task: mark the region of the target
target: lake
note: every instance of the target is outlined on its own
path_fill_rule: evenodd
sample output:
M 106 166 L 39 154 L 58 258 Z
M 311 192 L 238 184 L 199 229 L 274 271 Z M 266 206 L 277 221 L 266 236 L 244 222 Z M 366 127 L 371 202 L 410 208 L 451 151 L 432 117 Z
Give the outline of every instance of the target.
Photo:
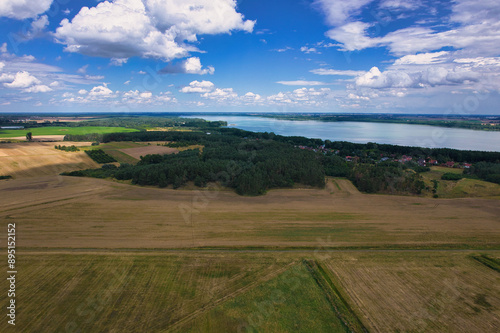
M 280 120 L 261 117 L 213 115 L 202 115 L 200 116 L 188 116 L 192 118 L 201 118 L 212 121 L 219 120 L 227 121 L 229 127 L 234 127 L 245 130 L 257 132 L 273 132 L 280 135 L 289 136 L 300 136 L 335 141 L 345 141 L 357 143 L 373 142 L 397 145 L 436 148 L 441 147 L 465 150 L 495 151 L 500 153 L 500 132 L 493 132 L 432 126 L 384 123 L 360 122 L 339 122 L 301 121 Z

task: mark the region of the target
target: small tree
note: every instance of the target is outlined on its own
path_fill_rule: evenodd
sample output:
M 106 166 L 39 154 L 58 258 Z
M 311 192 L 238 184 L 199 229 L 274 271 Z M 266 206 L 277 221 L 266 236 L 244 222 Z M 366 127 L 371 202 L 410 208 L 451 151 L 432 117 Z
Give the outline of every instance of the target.
M 31 143 L 32 139 L 32 132 L 28 132 L 26 135 L 27 142 L 28 141 L 30 141 Z

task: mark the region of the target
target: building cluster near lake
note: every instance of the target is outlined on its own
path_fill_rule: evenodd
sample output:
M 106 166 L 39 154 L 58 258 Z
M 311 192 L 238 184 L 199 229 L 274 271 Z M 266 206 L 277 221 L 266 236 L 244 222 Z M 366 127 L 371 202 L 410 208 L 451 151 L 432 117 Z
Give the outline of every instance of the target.
M 380 159 L 373 158 L 367 158 L 372 162 L 378 163 L 385 162 L 398 162 L 402 164 L 413 162 L 419 164 L 417 165 L 421 167 L 440 166 L 450 168 L 455 168 L 470 169 L 472 165 L 471 163 L 463 162 L 455 162 L 452 160 L 443 160 L 439 161 L 431 157 L 424 158 L 420 158 L 408 155 L 404 155 L 390 154 L 387 157 L 386 154 L 380 154 Z M 325 145 L 314 147 L 299 145 L 298 148 L 318 153 L 332 153 L 336 155 L 341 155 L 340 150 L 336 149 L 326 148 Z M 347 156 L 342 156 L 346 162 L 359 162 L 361 158 L 360 156 L 352 155 L 345 155 Z M 364 161 L 366 161 L 366 156 L 364 156 Z

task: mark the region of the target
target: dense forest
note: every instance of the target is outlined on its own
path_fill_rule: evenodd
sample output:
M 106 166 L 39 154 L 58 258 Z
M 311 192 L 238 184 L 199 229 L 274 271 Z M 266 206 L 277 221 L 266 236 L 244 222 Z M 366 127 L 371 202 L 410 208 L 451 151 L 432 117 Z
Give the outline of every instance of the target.
M 103 142 L 118 141 L 163 141 L 174 142 L 179 146 L 183 146 L 187 143 L 197 143 L 203 146 L 202 150 L 189 150 L 173 155 L 151 155 L 143 156 L 137 165 L 105 166 L 101 169 L 78 171 L 69 174 L 75 176 L 112 177 L 123 180 L 132 180 L 133 184 L 180 187 L 191 180 L 197 186 L 203 187 L 212 182 L 218 182 L 224 186 L 234 188 L 237 193 L 245 195 L 257 195 L 265 193 L 268 189 L 293 186 L 299 184 L 320 187 L 324 186 L 324 176 L 347 177 L 362 191 L 370 193 L 419 194 L 425 188 L 420 172 L 428 171 L 428 167 L 423 167 L 414 162 L 399 163 L 391 159 L 382 162 L 380 157 L 389 156 L 396 157 L 405 154 L 425 158 L 431 157 L 446 161 L 452 159 L 458 162 L 473 161 L 484 161 L 497 166 L 500 154 L 496 153 L 382 145 L 372 143 L 364 144 L 356 144 L 345 142 L 333 142 L 301 137 L 288 137 L 276 135 L 272 133 L 255 133 L 232 128 L 221 128 L 211 132 L 144 132 L 103 134 L 102 138 Z M 347 155 L 357 156 L 354 161 L 346 160 Z M 73 136 L 72 140 L 79 139 Z
M 469 170 L 465 170 L 463 174 L 477 176 L 478 178 L 483 180 L 500 184 L 500 163 L 496 163 L 488 162 L 482 161 L 484 162 L 479 162 L 473 165 Z
M 259 195 L 265 193 L 269 188 L 288 187 L 298 184 L 320 187 L 324 187 L 325 175 L 321 162 L 321 156 L 313 152 L 297 149 L 291 145 L 271 140 L 246 140 L 237 137 L 225 135 L 201 135 L 206 140 L 197 141 L 204 145 L 203 152 L 197 149 L 184 151 L 170 155 L 145 155 L 136 165 L 122 164 L 119 168 L 107 164 L 102 169 L 78 171 L 67 173 L 72 176 L 111 177 L 121 180 L 132 180 L 133 184 L 165 187 L 170 185 L 177 188 L 191 181 L 197 186 L 204 187 L 209 183 L 216 182 L 223 186 L 234 188 L 236 192 L 242 195 Z M 153 137 L 149 140 L 156 140 L 154 132 L 142 138 Z M 179 133 L 181 135 L 192 136 L 186 133 Z

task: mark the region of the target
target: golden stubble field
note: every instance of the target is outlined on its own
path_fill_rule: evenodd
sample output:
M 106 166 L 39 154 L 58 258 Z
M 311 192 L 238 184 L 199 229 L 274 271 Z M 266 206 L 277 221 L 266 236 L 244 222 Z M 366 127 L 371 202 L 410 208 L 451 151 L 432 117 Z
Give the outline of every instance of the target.
M 92 143 L 63 141 L 65 142 L 36 142 L 0 143 L 0 175 L 10 175 L 16 178 L 36 177 L 48 175 L 57 175 L 63 172 L 91 168 L 96 168 L 100 166 L 86 155 L 83 151 L 75 152 L 67 152 L 54 149 L 54 146 L 60 144 L 68 146 L 74 145 L 81 146 L 89 145 Z
M 341 188 L 274 190 L 261 197 L 243 197 L 227 190 L 176 190 L 141 187 L 104 180 L 58 176 L 48 176 L 4 181 L 0 183 L 1 200 L 0 215 L 6 223 L 10 220 L 19 223 L 20 240 L 19 245 L 24 247 L 63 248 L 184 248 L 199 247 L 345 247 L 464 248 L 485 249 L 498 246 L 500 242 L 500 206 L 495 199 L 441 199 L 359 194 L 347 180 L 336 179 Z
M 472 259 L 472 254 L 485 253 L 494 258 L 500 258 L 500 207 L 498 199 L 442 199 L 362 194 L 346 179 L 330 179 L 325 189 L 274 190 L 261 197 L 241 197 L 230 191 L 214 187 L 198 190 L 177 190 L 141 187 L 107 180 L 59 176 L 60 166 L 26 166 L 16 179 L 0 181 L 0 246 L 5 250 L 7 223 L 16 223 L 18 278 L 18 332 L 99 332 L 103 331 L 200 332 L 240 331 L 245 332 L 344 332 L 345 327 L 327 292 L 306 269 L 302 260 L 315 260 L 325 271 L 348 306 L 369 332 L 496 332 L 500 324 L 500 273 Z M 53 147 L 37 143 L 28 150 L 11 157 L 17 161 L 47 152 L 59 154 Z M 2 255 L 0 269 L 6 271 L 6 255 Z M 0 292 L 0 304 L 7 302 L 6 293 Z M 5 321 L 0 324 L 0 331 L 5 331 Z M 46 170 L 41 175 L 35 171 L 39 168 Z

